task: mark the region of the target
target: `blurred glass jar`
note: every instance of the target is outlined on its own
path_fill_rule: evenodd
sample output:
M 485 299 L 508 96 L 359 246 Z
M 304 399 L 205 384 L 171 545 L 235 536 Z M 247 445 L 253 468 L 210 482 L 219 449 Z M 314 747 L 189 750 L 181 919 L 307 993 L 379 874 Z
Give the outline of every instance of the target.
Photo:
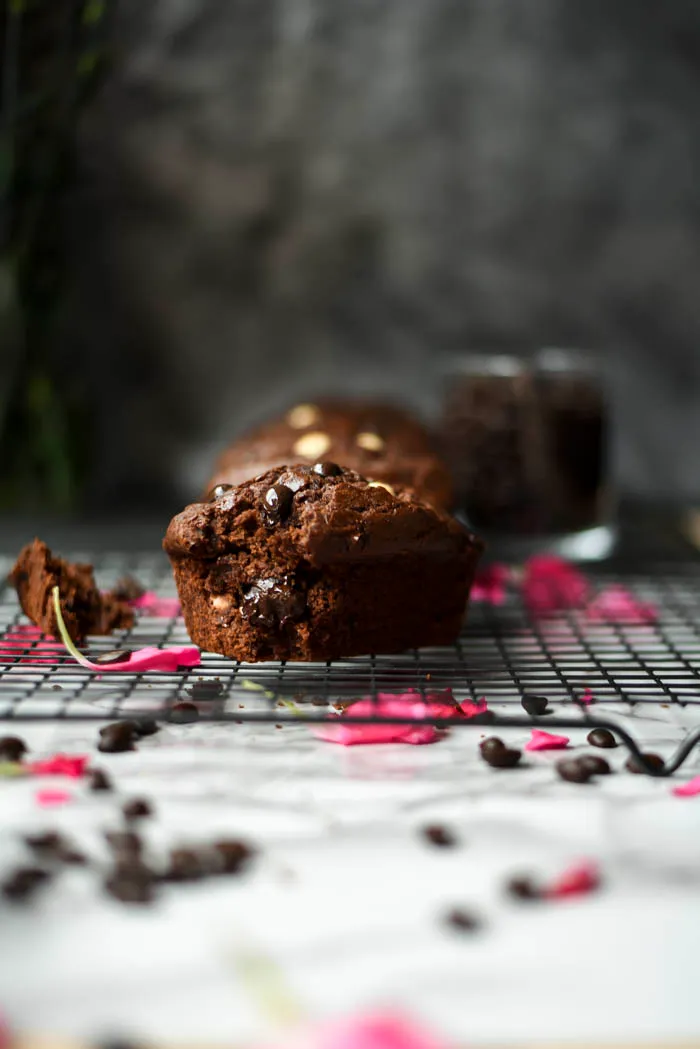
M 552 550 L 572 559 L 591 560 L 607 557 L 614 545 L 613 504 L 609 478 L 609 410 L 604 380 L 599 361 L 591 355 L 569 349 L 545 349 L 531 356 L 477 354 L 458 357 L 448 368 L 441 423 L 443 451 L 453 471 L 459 509 L 473 527 L 492 540 L 492 552 L 520 557 L 539 550 Z

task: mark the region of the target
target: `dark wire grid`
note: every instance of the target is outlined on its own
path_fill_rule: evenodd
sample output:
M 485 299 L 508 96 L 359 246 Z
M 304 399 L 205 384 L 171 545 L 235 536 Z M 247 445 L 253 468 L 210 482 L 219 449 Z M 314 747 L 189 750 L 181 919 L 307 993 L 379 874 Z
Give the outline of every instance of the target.
M 696 563 L 637 575 L 625 584 L 656 604 L 660 613 L 657 624 L 639 627 L 607 622 L 587 623 L 575 612 L 544 620 L 532 619 L 515 595 L 502 607 L 474 605 L 467 627 L 453 647 L 412 651 L 396 656 L 370 656 L 320 664 L 241 664 L 205 652 L 200 666 L 168 674 L 96 674 L 77 666 L 66 653 L 57 654 L 49 663 L 23 663 L 20 655 L 0 654 L 0 719 L 19 721 L 55 719 L 100 721 L 128 716 L 175 720 L 173 706 L 184 699 L 196 703 L 202 720 L 242 723 L 317 724 L 337 718 L 337 707 L 361 696 L 414 689 L 423 697 L 450 686 L 461 697 L 514 707 L 514 715 L 488 711 L 488 718 L 421 720 L 441 728 L 497 727 L 528 728 L 609 728 L 651 775 L 669 775 L 680 766 L 700 740 L 700 728 L 691 731 L 660 772 L 647 764 L 631 734 L 604 714 L 606 704 L 659 703 L 700 706 L 700 572 Z M 106 638 L 91 638 L 89 648 L 93 656 L 118 645 L 171 644 L 188 641 L 181 618 L 140 619 L 131 630 Z M 105 560 L 94 559 L 99 577 L 131 571 L 148 586 L 170 595 L 174 592 L 167 564 L 152 555 L 129 563 L 115 553 Z M 19 615 L 14 592 L 7 587 L 0 591 L 0 644 L 7 630 L 27 621 Z M 540 718 L 525 715 L 519 703 L 525 693 L 546 694 L 555 705 L 551 714 Z M 352 718 L 355 724 L 417 724 L 417 718 Z M 215 700 L 197 695 L 197 683 L 218 681 Z M 579 702 L 580 692 L 589 685 L 598 700 L 593 708 Z M 299 706 L 289 712 L 283 701 L 291 699 Z M 27 650 L 36 652 L 36 641 Z

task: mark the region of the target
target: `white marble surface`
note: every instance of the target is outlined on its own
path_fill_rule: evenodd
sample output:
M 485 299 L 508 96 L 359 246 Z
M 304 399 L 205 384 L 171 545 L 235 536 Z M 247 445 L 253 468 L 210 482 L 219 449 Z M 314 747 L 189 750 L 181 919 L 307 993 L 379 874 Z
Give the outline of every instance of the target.
M 182 1041 L 195 1038 L 215 1044 L 268 1036 L 275 1026 L 239 976 L 237 958 L 253 948 L 274 959 L 304 1013 L 314 1018 L 389 1003 L 409 1009 L 449 1039 L 475 1044 L 543 1039 L 636 1040 L 700 1037 L 700 798 L 675 799 L 670 782 L 622 773 L 585 786 L 562 783 L 552 769 L 558 753 L 529 754 L 527 770 L 501 771 L 487 768 L 476 754 L 483 727 L 458 730 L 434 745 L 342 748 L 313 739 L 305 726 L 169 725 L 130 754 L 95 755 L 97 724 L 53 723 L 15 725 L 37 757 L 55 752 L 89 753 L 115 778 L 118 794 L 93 794 L 79 781 L 68 784 L 74 800 L 60 809 L 41 810 L 33 800 L 37 786 L 66 786 L 59 780 L 0 780 L 0 873 L 30 856 L 20 841 L 25 831 L 59 828 L 95 857 L 107 858 L 101 833 L 118 825 L 120 802 L 134 794 L 152 797 L 157 814 L 142 827 L 155 860 L 171 845 L 203 842 L 214 835 L 245 836 L 261 850 L 249 873 L 242 877 L 165 888 L 151 908 L 126 907 L 104 896 L 93 874 L 76 868 L 65 873 L 27 908 L 0 901 L 0 1006 L 19 1029 L 97 1037 L 116 1032 Z M 503 893 L 504 880 L 519 872 L 548 877 L 582 856 L 600 861 L 604 889 L 582 900 L 530 905 L 511 901 Z M 668 755 L 694 717 L 691 709 L 640 706 L 620 717 L 647 747 Z M 485 924 L 477 935 L 459 935 L 446 928 L 440 917 L 455 904 L 477 911 Z M 430 822 L 445 822 L 459 838 L 459 848 L 440 850 L 425 843 L 419 829 Z M 700 772 L 700 753 L 674 779 L 678 783 Z M 596 751 L 621 768 L 626 751 Z M 513 729 L 500 735 L 522 745 L 529 733 Z M 584 744 L 584 730 L 571 733 L 573 744 Z

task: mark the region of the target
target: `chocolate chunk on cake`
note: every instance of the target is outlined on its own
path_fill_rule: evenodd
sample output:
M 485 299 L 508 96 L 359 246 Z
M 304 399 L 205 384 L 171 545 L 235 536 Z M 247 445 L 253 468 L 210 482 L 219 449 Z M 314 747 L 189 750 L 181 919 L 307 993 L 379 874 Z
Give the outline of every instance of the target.
M 317 403 L 297 404 L 282 417 L 265 423 L 238 440 L 221 454 L 207 489 L 207 493 L 221 483 L 238 484 L 258 474 L 287 462 L 298 462 L 312 465 L 318 461 L 327 460 L 356 471 L 363 476 L 389 485 L 412 488 L 422 500 L 441 509 L 450 509 L 453 499 L 451 473 L 435 450 L 432 439 L 423 425 L 406 411 L 387 404 L 332 400 Z
M 22 610 L 43 633 L 55 636 L 59 633 L 53 606 L 52 593 L 54 587 L 59 586 L 62 612 L 70 636 L 76 642 L 81 642 L 89 635 L 108 635 L 112 630 L 133 626 L 134 612 L 128 605 L 109 594 L 102 594 L 96 586 L 91 564 L 70 563 L 54 555 L 44 542 L 36 539 L 22 549 L 8 578 L 17 591 Z
M 172 562 L 187 628 L 193 641 L 204 649 L 243 661 L 288 660 L 318 661 L 369 653 L 393 653 L 413 647 L 449 644 L 458 636 L 482 543 L 453 519 L 418 500 L 409 490 L 390 491 L 328 460 L 312 465 L 280 466 L 235 487 L 223 486 L 212 501 L 190 505 L 170 522 L 163 545 Z

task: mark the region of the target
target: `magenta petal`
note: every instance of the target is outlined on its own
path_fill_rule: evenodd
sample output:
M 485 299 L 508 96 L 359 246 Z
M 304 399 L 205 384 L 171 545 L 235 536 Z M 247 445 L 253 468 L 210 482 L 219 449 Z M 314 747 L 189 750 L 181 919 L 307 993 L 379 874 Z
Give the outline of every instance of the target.
M 44 807 L 52 807 L 62 805 L 72 800 L 72 794 L 66 790 L 45 789 L 35 792 L 35 799 L 39 806 Z
M 582 895 L 593 891 L 599 887 L 601 880 L 598 866 L 595 862 L 586 860 L 573 865 L 566 870 L 544 890 L 544 895 L 549 898 L 562 898 L 575 895 Z
M 583 606 L 588 596 L 589 586 L 585 576 L 575 567 L 563 559 L 548 555 L 538 555 L 525 562 L 522 589 L 524 601 L 533 614 L 540 615 Z
M 316 1037 L 312 1036 L 305 1043 L 305 1049 L 447 1049 L 445 1043 L 441 1042 L 411 1021 L 397 1015 L 388 1014 L 342 1020 L 325 1025 Z
M 591 692 L 590 688 L 586 688 L 582 694 L 577 697 L 579 703 L 586 705 L 588 705 L 595 702 L 595 698 Z
M 90 758 L 86 755 L 75 755 L 58 754 L 42 761 L 35 762 L 29 765 L 29 770 L 36 775 L 64 775 L 71 778 L 81 778 L 84 774 Z
M 501 563 L 495 563 L 478 571 L 471 588 L 470 595 L 472 600 L 494 605 L 500 605 L 504 603 L 506 598 L 506 586 L 511 576 L 510 568 L 506 565 Z
M 481 697 L 476 703 L 466 700 L 462 701 L 458 704 L 459 708 L 466 718 L 470 718 L 488 711 L 487 703 L 484 697 Z
M 350 706 L 332 723 L 319 724 L 311 727 L 312 734 L 322 740 L 345 745 L 402 742 L 417 745 L 435 742 L 442 733 L 432 725 L 420 725 L 352 724 L 353 718 L 368 717 L 388 718 L 393 717 L 406 717 L 421 719 L 432 717 L 450 719 L 463 717 L 453 700 L 450 689 L 439 692 L 427 693 L 425 701 L 415 689 L 402 694 L 378 693 L 375 702 L 368 696 Z
M 697 776 L 685 784 L 678 785 L 673 788 L 671 792 L 674 796 L 681 797 L 688 797 L 695 796 L 700 794 L 700 776 Z
M 179 615 L 181 610 L 181 605 L 179 599 L 175 598 L 161 598 L 153 591 L 147 591 L 139 597 L 128 602 L 131 607 L 140 611 L 149 616 L 169 618 Z
M 528 751 L 535 751 L 555 749 L 563 749 L 568 746 L 570 741 L 568 737 L 553 734 L 533 728 L 531 738 L 525 745 L 524 749 Z
M 603 621 L 634 625 L 646 625 L 655 623 L 658 619 L 658 609 L 652 604 L 638 599 L 624 587 L 618 584 L 614 584 L 603 589 L 588 605 L 586 609 L 587 618 L 594 621 Z
M 196 646 L 174 646 L 164 649 L 149 646 L 132 652 L 129 659 L 119 663 L 107 664 L 100 664 L 87 661 L 88 668 L 102 673 L 115 672 L 142 672 L 149 671 L 174 672 L 180 667 L 197 666 L 201 661 L 201 652 Z

